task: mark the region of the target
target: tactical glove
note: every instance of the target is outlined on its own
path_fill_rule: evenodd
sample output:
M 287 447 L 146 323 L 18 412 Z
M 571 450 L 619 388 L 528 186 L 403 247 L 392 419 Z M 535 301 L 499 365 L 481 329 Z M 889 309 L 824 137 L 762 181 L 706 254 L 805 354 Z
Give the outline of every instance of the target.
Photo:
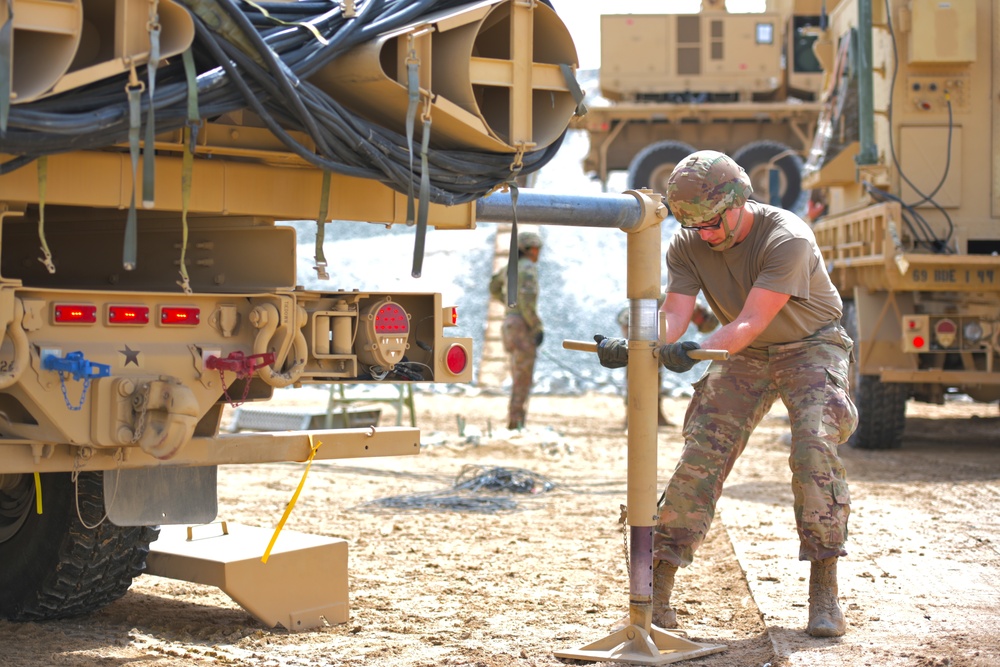
M 600 364 L 607 368 L 619 368 L 627 366 L 628 360 L 628 341 L 623 338 L 608 338 L 598 334 L 593 337 L 597 345 L 597 353 Z
M 544 334 L 542 330 L 540 330 L 535 334 L 534 343 L 535 347 L 538 347 L 542 345 L 544 338 Z
M 669 370 L 676 373 L 682 373 L 691 369 L 697 362 L 688 355 L 689 351 L 699 349 L 699 344 L 692 341 L 683 341 L 683 342 L 668 344 L 661 346 L 659 350 L 659 363 Z

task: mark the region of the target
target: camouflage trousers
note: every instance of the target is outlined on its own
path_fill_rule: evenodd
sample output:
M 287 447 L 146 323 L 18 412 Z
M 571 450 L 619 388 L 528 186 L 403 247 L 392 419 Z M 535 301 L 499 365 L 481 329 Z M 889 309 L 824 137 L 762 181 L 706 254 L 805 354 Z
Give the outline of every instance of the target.
M 831 325 L 803 341 L 770 347 L 766 350 L 745 350 L 723 362 L 713 362 L 702 378 L 694 385 L 694 394 L 686 413 L 683 428 L 685 443 L 674 472 L 665 489 L 654 534 L 654 558 L 687 567 L 708 533 L 725 480 L 746 446 L 751 434 L 779 396 L 787 408 L 792 436 L 789 460 L 796 523 L 800 542 L 799 560 L 816 560 L 845 555 L 850 497 L 844 469 L 836 448 L 847 440 L 857 425 L 857 411 L 848 393 L 848 370 L 853 343 L 841 327 Z
M 527 405 L 533 383 L 533 374 L 537 351 L 535 343 L 535 335 L 521 316 L 514 314 L 506 317 L 502 325 L 501 333 L 505 351 L 510 355 L 510 370 L 512 381 L 508 410 L 508 428 L 522 428 L 526 419 Z

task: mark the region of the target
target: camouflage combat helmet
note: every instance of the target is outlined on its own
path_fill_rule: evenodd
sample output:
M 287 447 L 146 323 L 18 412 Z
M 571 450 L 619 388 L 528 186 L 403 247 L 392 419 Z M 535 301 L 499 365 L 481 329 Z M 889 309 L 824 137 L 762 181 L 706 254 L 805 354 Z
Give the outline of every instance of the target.
M 519 251 L 524 251 L 530 248 L 541 248 L 543 244 L 541 237 L 537 232 L 531 231 L 520 231 L 517 236 L 517 246 Z
M 741 207 L 753 192 L 749 177 L 743 168 L 728 156 L 717 151 L 703 150 L 691 154 L 679 162 L 667 181 L 665 197 L 670 211 L 682 226 L 693 226 L 712 221 L 728 209 Z

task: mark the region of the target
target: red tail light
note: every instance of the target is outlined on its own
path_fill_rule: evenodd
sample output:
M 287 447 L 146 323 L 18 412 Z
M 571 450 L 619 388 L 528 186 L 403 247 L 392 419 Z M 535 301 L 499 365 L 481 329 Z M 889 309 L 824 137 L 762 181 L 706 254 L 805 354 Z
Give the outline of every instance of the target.
M 79 304 L 55 304 L 53 310 L 53 319 L 55 324 L 94 324 L 97 320 L 97 309 L 95 305 Z
M 447 349 L 445 362 L 448 371 L 455 375 L 459 375 L 464 372 L 468 364 L 469 359 L 468 352 L 463 345 L 453 344 Z
M 149 323 L 150 308 L 145 306 L 112 305 L 108 307 L 108 316 L 107 320 L 109 325 L 143 325 Z
M 197 325 L 200 321 L 200 309 L 193 307 L 161 307 L 160 312 L 160 323 L 164 325 Z
M 379 308 L 374 321 L 374 332 L 377 334 L 408 334 L 409 320 L 404 310 L 397 303 L 389 302 Z

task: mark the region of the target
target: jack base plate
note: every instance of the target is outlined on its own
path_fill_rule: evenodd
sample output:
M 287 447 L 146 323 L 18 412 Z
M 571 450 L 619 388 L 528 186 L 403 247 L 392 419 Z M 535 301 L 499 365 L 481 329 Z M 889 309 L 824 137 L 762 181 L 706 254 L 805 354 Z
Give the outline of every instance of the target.
M 554 657 L 599 662 L 617 662 L 641 665 L 662 665 L 695 658 L 723 651 L 727 646 L 698 643 L 652 625 L 649 634 L 639 625 L 630 625 L 602 639 L 580 648 L 554 652 Z

